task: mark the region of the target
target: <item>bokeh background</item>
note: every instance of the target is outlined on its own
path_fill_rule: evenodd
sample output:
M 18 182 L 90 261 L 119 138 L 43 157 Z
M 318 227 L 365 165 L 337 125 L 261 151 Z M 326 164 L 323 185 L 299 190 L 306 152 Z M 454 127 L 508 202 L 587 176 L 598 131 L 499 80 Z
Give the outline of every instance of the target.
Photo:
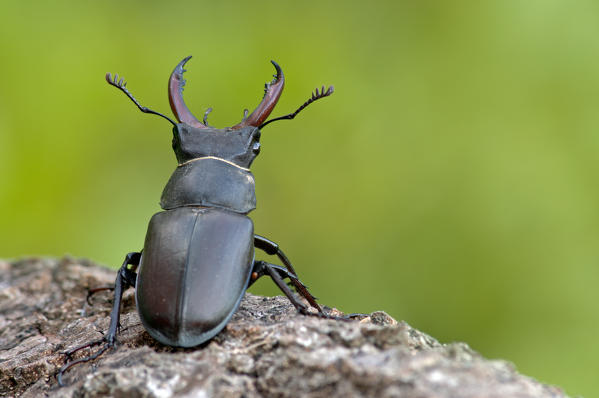
M 0 35 L 0 256 L 7 258 L 37 255 L 88 257 L 112 267 L 119 266 L 125 253 L 141 249 L 149 216 L 158 211 L 159 196 L 176 163 L 171 151 L 171 125 L 158 117 L 141 114 L 125 96 L 105 83 L 104 74 L 109 71 L 124 75 L 132 92 L 144 105 L 170 115 L 165 84 L 173 68 L 185 55 L 194 55 L 188 66 L 185 100 L 198 117 L 211 105 L 210 123 L 220 128 L 238 123 L 245 107 L 253 109 L 262 97 L 262 86 L 274 72 L 269 59 L 280 62 L 288 82 L 274 116 L 290 112 L 306 100 L 315 86 L 335 84 L 336 94 L 309 107 L 296 120 L 274 123 L 263 130 L 262 151 L 253 168 L 257 183 L 258 209 L 252 214 L 257 232 L 279 242 L 320 301 L 349 312 L 368 312 L 382 309 L 445 342 L 464 341 L 487 357 L 511 360 L 519 370 L 542 381 L 563 386 L 568 394 L 593 396 L 599 389 L 599 246 L 599 3 L 592 1 L 458 1 L 318 2 L 92 1 L 29 2 L 1 0 Z M 278 294 L 266 279 L 251 290 L 256 294 Z

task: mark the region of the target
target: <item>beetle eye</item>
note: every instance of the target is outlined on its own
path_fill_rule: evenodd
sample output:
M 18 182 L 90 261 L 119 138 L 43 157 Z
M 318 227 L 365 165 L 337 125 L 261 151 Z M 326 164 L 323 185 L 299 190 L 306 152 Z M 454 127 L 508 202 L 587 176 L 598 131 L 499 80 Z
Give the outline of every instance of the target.
M 259 142 L 255 142 L 252 148 L 253 152 L 256 154 L 258 154 L 260 151 L 261 146 Z

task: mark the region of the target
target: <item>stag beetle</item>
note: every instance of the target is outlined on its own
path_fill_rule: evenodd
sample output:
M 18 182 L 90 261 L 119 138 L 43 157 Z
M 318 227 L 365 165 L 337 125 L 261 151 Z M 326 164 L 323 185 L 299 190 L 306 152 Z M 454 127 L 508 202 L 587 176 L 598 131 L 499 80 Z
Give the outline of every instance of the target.
M 106 73 L 107 82 L 123 92 L 143 112 L 160 116 L 173 124 L 173 147 L 178 163 L 162 194 L 160 205 L 163 210 L 151 218 L 142 252 L 129 253 L 118 272 L 114 287 L 114 299 L 109 329 L 103 338 L 72 349 L 65 353 L 69 359 L 75 352 L 88 347 L 103 346 L 92 355 L 66 363 L 58 372 L 58 383 L 63 386 L 62 375 L 73 365 L 95 359 L 116 342 L 123 291 L 134 286 L 137 310 L 145 328 L 152 337 L 167 346 L 192 347 L 206 342 L 222 330 L 238 307 L 247 288 L 262 276 L 269 275 L 300 313 L 328 318 L 338 318 L 325 313 L 298 277 L 290 261 L 276 243 L 254 233 L 253 222 L 247 215 L 256 205 L 254 178 L 249 168 L 260 151 L 261 128 L 274 121 L 293 118 L 308 105 L 333 93 L 333 87 L 317 89 L 305 103 L 292 113 L 266 121 L 278 101 L 284 86 L 284 75 L 279 65 L 271 60 L 277 72 L 272 82 L 266 84 L 263 100 L 249 116 L 246 108 L 242 121 L 233 127 L 218 129 L 207 125 L 208 108 L 201 123 L 183 102 L 182 92 L 185 82 L 183 75 L 189 57 L 184 58 L 175 68 L 168 81 L 169 103 L 178 123 L 166 116 L 141 105 L 128 90 L 122 78 Z M 254 247 L 279 258 L 284 266 L 254 260 Z M 317 311 L 313 313 L 298 299 L 284 281 L 288 277 L 291 286 Z

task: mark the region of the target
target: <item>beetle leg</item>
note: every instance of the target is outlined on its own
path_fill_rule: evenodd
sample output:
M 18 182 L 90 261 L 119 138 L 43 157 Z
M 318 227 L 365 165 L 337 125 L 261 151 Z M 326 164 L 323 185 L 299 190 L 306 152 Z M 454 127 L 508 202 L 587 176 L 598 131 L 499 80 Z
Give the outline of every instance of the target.
M 292 280 L 297 280 L 301 285 L 301 283 L 296 276 L 283 267 L 268 263 L 264 261 L 255 261 L 251 279 L 250 280 L 250 285 L 261 276 L 268 275 L 272 278 L 275 283 L 287 297 L 299 312 L 304 315 L 314 316 L 327 319 L 331 319 L 345 321 L 350 321 L 352 317 L 340 317 L 327 314 L 319 308 L 319 312 L 315 313 L 309 311 L 307 306 L 297 299 L 289 287 L 288 287 L 283 280 L 284 277 L 288 277 Z
M 124 268 L 119 271 L 120 273 L 125 279 L 128 285 L 135 288 L 137 274 L 136 274 L 134 269 Z M 102 291 L 109 290 L 114 291 L 115 287 L 114 285 L 110 286 L 104 286 L 91 289 L 88 290 L 88 294 L 86 298 L 87 302 L 90 306 L 94 304 L 91 301 L 91 297 L 95 294 Z M 134 265 L 135 269 L 138 265 Z M 129 253 L 128 256 L 132 254 L 133 253 Z
M 280 274 L 281 278 L 295 279 L 305 287 L 305 285 L 292 273 L 284 267 L 264 262 L 265 261 L 255 261 L 254 263 L 252 272 L 248 288 L 258 279 L 265 275 L 269 275 L 267 268 L 265 264 L 267 264 Z
M 316 299 L 299 280 L 295 271 L 290 261 L 275 242 L 259 235 L 254 235 L 254 246 L 270 255 L 276 255 L 290 272 L 294 276 L 289 276 L 291 282 L 300 295 L 306 299 L 310 304 L 314 308 L 320 313 L 324 313 L 319 305 L 317 304 Z
M 135 285 L 135 272 L 140 262 L 141 256 L 141 252 L 131 252 L 126 255 L 124 263 L 118 271 L 114 287 L 100 288 L 103 290 L 110 289 L 114 289 L 114 301 L 111 313 L 111 319 L 108 332 L 100 339 L 85 344 L 66 351 L 64 354 L 70 359 L 73 354 L 85 348 L 103 345 L 103 347 L 90 356 L 71 361 L 62 366 L 57 375 L 57 379 L 60 386 L 64 386 L 62 379 L 63 374 L 74 365 L 96 359 L 98 357 L 109 348 L 114 346 L 116 342 L 116 335 L 119 327 L 120 315 L 120 307 L 124 290 Z M 131 268 L 127 267 L 132 264 Z
M 260 277 L 265 275 L 269 275 L 282 292 L 283 292 L 300 313 L 305 314 L 309 314 L 308 308 L 301 302 L 297 299 L 289 287 L 283 282 L 283 277 L 296 278 L 298 278 L 282 267 L 262 261 L 255 261 L 250 284 L 252 283 Z M 281 272 L 284 276 L 280 276 Z
M 92 306 L 93 304 L 91 301 L 92 296 L 97 293 L 101 291 L 110 290 L 114 290 L 114 286 L 101 286 L 103 287 L 92 288 L 94 289 L 89 289 L 88 292 L 86 299 L 88 305 Z

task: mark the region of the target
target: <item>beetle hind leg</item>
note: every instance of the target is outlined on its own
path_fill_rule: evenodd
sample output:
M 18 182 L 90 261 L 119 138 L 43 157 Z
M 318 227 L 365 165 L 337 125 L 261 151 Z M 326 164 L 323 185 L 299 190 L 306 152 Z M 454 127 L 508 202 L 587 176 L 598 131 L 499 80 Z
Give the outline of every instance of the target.
M 106 287 L 90 290 L 91 294 L 101 290 L 114 290 L 114 301 L 112 310 L 110 315 L 111 319 L 108 332 L 101 338 L 76 347 L 65 352 L 64 353 L 70 361 L 64 364 L 57 373 L 57 380 L 60 386 L 64 386 L 62 378 L 66 371 L 75 365 L 93 360 L 97 358 L 108 349 L 114 346 L 116 342 L 116 335 L 120 325 L 120 309 L 123 293 L 127 288 L 135 286 L 136 274 L 136 270 L 140 263 L 141 256 L 141 252 L 132 252 L 127 254 L 123 263 L 117 274 L 114 287 Z M 101 345 L 103 346 L 92 355 L 82 358 L 71 360 L 72 355 L 81 350 L 86 348 L 90 348 Z M 88 300 L 90 296 L 88 293 Z
M 287 284 L 283 280 L 284 278 L 288 278 L 293 282 L 293 286 L 301 285 L 307 293 L 307 290 L 304 284 L 298 279 L 296 275 L 284 267 L 276 265 L 263 261 L 255 261 L 252 272 L 249 285 L 253 284 L 258 279 L 263 276 L 268 275 L 291 302 L 294 306 L 301 314 L 306 315 L 329 319 L 348 321 L 350 317 L 339 317 L 327 314 L 318 306 L 318 313 L 311 312 L 305 304 L 299 301 Z M 313 300 L 315 298 L 311 295 L 310 296 Z
M 317 304 L 316 299 L 308 290 L 304 284 L 297 278 L 297 274 L 294 269 L 290 261 L 280 248 L 276 243 L 266 238 L 259 235 L 254 235 L 254 246 L 270 255 L 276 255 L 284 265 L 288 274 L 284 276 L 289 277 L 291 283 L 298 293 L 308 301 L 312 307 L 316 309 L 320 314 L 324 314 L 320 306 Z M 270 264 L 277 269 L 283 268 Z M 284 291 L 281 287 L 279 287 Z
M 305 304 L 298 300 L 292 291 L 283 279 L 288 278 L 291 280 L 296 280 L 303 286 L 304 286 L 295 274 L 291 273 L 290 271 L 283 267 L 268 263 L 264 261 L 255 261 L 253 267 L 252 273 L 250 278 L 249 287 L 258 279 L 263 276 L 268 275 L 291 302 L 299 312 L 306 314 L 310 313 Z

